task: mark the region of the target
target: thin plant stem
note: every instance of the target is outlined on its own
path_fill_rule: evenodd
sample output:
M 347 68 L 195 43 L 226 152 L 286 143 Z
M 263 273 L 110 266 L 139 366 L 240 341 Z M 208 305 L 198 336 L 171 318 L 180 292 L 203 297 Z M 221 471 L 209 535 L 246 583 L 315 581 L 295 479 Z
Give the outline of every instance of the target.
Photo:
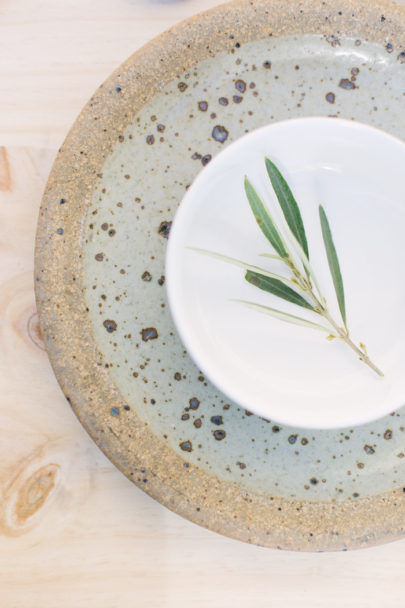
M 358 356 L 360 360 L 364 362 L 367 365 L 381 377 L 385 374 L 372 362 L 366 352 L 361 350 L 350 338 L 349 334 L 347 329 L 340 328 L 335 322 L 328 311 L 328 310 L 323 307 L 321 314 L 330 324 L 335 330 L 338 334 L 339 338 L 343 340 Z
M 292 272 L 296 281 L 297 286 L 312 299 L 315 306 L 315 312 L 324 318 L 334 330 L 335 334 L 331 334 L 331 338 L 338 338 L 344 341 L 357 355 L 361 361 L 362 361 L 381 377 L 385 374 L 373 363 L 366 352 L 364 346 L 362 351 L 351 339 L 347 327 L 341 328 L 333 319 L 328 309 L 326 300 L 322 295 L 317 284 L 317 290 L 319 294 L 319 299 L 315 294 L 309 277 L 304 277 L 301 272 L 297 267 L 293 259 L 290 257 L 284 260 Z

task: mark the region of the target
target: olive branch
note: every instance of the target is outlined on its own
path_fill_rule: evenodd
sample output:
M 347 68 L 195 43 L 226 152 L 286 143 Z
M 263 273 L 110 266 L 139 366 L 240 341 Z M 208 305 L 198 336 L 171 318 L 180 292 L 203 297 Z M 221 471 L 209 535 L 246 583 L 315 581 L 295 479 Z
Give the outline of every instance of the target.
M 252 285 L 296 305 L 311 311 L 326 322 L 328 326 L 273 308 L 252 302 L 239 300 L 233 300 L 250 308 L 286 322 L 311 328 L 326 332 L 328 340 L 338 339 L 343 341 L 355 352 L 359 359 L 380 376 L 385 375 L 369 358 L 365 345 L 361 342 L 358 346 L 351 340 L 347 324 L 344 288 L 339 262 L 330 227 L 324 208 L 319 205 L 319 215 L 324 245 L 340 312 L 342 323 L 334 320 L 329 311 L 326 299 L 322 294 L 310 261 L 307 240 L 300 210 L 288 184 L 274 163 L 266 157 L 265 161 L 266 169 L 286 222 L 284 237 L 262 200 L 249 180 L 245 176 L 244 187 L 249 204 L 258 225 L 276 253 L 262 253 L 264 257 L 283 262 L 288 270 L 288 276 L 283 276 L 267 270 L 221 254 L 201 249 L 191 248 L 195 251 L 237 266 L 245 270 L 245 279 Z

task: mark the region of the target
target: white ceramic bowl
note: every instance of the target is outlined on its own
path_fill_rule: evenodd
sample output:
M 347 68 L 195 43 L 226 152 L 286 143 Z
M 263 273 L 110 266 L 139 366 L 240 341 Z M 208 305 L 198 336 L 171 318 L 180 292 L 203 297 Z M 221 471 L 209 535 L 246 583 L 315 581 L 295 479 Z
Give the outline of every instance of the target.
M 226 148 L 199 174 L 184 197 L 172 225 L 166 260 L 166 283 L 170 309 L 179 334 L 188 352 L 200 369 L 224 394 L 242 407 L 268 419 L 296 426 L 315 428 L 343 427 L 365 423 L 393 411 L 405 403 L 405 144 L 377 129 L 359 123 L 329 118 L 304 118 L 275 123 L 248 134 Z M 283 268 L 279 262 L 259 257 L 262 252 L 275 253 L 257 225 L 246 198 L 242 181 L 247 174 L 278 222 L 282 215 L 264 166 L 265 155 L 277 165 L 289 183 L 301 210 L 309 245 L 311 261 L 332 314 L 340 318 L 321 234 L 318 213 L 319 202 L 323 205 L 328 216 L 340 263 L 345 291 L 348 327 L 353 341 L 366 343 L 370 357 L 384 372 L 384 378 L 377 377 L 342 341 L 327 342 L 323 333 L 286 323 L 242 306 L 231 300 L 249 300 L 318 322 L 315 314 L 258 289 L 244 281 L 244 270 L 195 252 L 190 247 L 214 251 L 278 272 Z

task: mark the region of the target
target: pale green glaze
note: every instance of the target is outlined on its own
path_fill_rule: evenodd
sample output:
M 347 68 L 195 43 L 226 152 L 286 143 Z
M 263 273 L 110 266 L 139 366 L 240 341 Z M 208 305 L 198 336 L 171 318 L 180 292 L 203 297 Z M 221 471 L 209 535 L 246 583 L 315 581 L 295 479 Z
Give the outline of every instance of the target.
M 86 295 L 96 342 L 115 384 L 131 407 L 126 424 L 130 431 L 133 412 L 149 424 L 152 431 L 189 462 L 220 479 L 240 485 L 242 489 L 281 497 L 312 500 L 340 499 L 386 492 L 404 483 L 405 465 L 405 414 L 404 410 L 367 426 L 339 431 L 311 431 L 281 427 L 240 410 L 235 404 L 224 410 L 227 399 L 206 382 L 184 351 L 172 325 L 165 298 L 165 287 L 157 283 L 163 274 L 166 239 L 158 233 L 161 222 L 170 221 L 187 187 L 202 168 L 201 159 L 192 155 L 215 155 L 223 146 L 251 130 L 274 121 L 300 116 L 331 115 L 367 122 L 405 139 L 405 67 L 398 61 L 396 52 L 389 52 L 382 46 L 348 39 L 309 35 L 297 38 L 293 36 L 251 42 L 200 63 L 170 83 L 142 109 L 125 132 L 116 132 L 117 144 L 103 167 L 86 220 L 84 256 Z M 214 140 L 211 133 L 216 125 L 224 126 L 230 133 L 224 145 Z M 143 342 L 141 330 L 154 327 L 159 337 Z M 190 398 L 195 397 L 201 402 L 197 410 L 188 410 Z M 103 323 L 107 320 L 116 322 L 116 329 L 109 333 Z M 247 85 L 244 92 L 234 86 L 238 79 Z M 226 432 L 224 439 L 215 439 L 214 430 Z M 210 417 L 221 416 L 223 424 L 216 425 Z M 208 102 L 206 112 L 199 109 L 199 102 Z M 141 279 L 146 270 L 151 276 L 150 282 Z M 222 96 L 230 102 L 225 106 L 218 102 Z M 201 428 L 193 426 L 196 419 L 201 419 Z M 239 104 L 232 100 L 235 95 L 243 99 Z M 96 254 L 102 254 L 104 260 L 96 261 Z M 152 145 L 145 139 L 153 134 Z

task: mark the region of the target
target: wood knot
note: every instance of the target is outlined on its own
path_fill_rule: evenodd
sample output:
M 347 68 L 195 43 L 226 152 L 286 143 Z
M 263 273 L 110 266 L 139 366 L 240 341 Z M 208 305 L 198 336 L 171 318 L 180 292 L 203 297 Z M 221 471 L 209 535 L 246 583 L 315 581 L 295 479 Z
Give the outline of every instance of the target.
M 15 511 L 16 523 L 19 525 L 24 525 L 27 519 L 33 516 L 44 504 L 48 496 L 55 485 L 56 477 L 60 467 L 56 464 L 50 464 L 42 467 L 36 471 L 26 480 L 24 484 L 19 490 L 15 505 Z
M 50 501 L 51 496 L 54 496 L 61 481 L 61 469 L 60 464 L 50 463 L 37 468 L 38 464 L 37 458 L 33 458 L 13 480 L 3 496 L 0 514 L 0 532 L 8 536 L 18 536 L 28 531 L 37 523 L 39 514 Z

